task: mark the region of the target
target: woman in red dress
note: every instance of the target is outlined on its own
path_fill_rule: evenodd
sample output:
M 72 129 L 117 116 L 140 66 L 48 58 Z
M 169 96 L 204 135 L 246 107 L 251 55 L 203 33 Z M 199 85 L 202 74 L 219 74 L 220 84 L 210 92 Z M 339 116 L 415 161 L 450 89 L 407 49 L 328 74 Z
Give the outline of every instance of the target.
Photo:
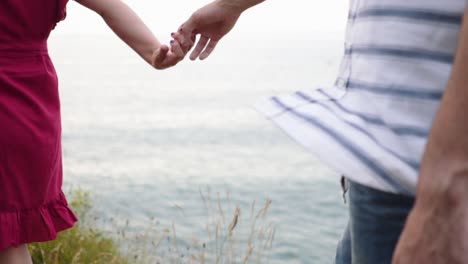
M 0 263 L 32 263 L 26 244 L 32 242 L 54 240 L 58 232 L 73 226 L 77 219 L 68 206 L 62 190 L 61 121 L 57 76 L 47 51 L 47 38 L 57 22 L 64 19 L 67 0 L 0 0 Z M 188 48 L 182 48 L 175 40 L 170 47 L 161 45 L 151 32 L 131 9 L 119 0 L 80 0 L 79 3 L 101 15 L 110 28 L 145 60 L 158 70 L 174 65 L 184 57 Z

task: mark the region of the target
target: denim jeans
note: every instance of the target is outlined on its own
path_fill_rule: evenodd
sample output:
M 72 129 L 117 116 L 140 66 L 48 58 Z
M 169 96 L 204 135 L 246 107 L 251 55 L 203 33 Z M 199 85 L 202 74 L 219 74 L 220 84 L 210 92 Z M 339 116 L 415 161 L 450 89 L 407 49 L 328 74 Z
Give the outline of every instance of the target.
M 367 187 L 348 180 L 346 182 L 348 195 L 349 211 L 350 217 L 346 228 L 342 238 L 338 245 L 335 264 L 391 264 L 392 256 L 407 217 L 414 203 L 414 198 L 406 196 L 383 192 L 372 188 Z

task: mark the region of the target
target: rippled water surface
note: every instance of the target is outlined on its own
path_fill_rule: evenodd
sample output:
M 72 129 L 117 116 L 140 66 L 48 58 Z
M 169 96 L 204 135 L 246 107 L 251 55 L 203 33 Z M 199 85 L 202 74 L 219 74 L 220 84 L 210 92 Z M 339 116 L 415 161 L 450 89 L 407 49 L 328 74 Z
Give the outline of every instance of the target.
M 269 46 L 253 48 L 241 41 L 226 41 L 222 49 L 206 62 L 183 63 L 177 68 L 162 72 L 152 70 L 115 38 L 98 36 L 57 36 L 51 41 L 50 49 L 60 76 L 63 117 L 63 132 L 65 172 L 65 186 L 82 187 L 92 192 L 97 210 L 107 217 L 129 218 L 130 229 L 136 232 L 144 230 L 156 219 L 160 225 L 170 227 L 173 222 L 182 243 L 189 244 L 189 237 L 197 236 L 203 241 L 206 225 L 210 220 L 207 197 L 217 198 L 218 192 L 228 223 L 238 205 L 241 209 L 240 228 L 248 229 L 247 219 L 250 215 L 254 201 L 258 210 L 267 199 L 273 199 L 266 219 L 276 228 L 269 263 L 332 263 L 335 247 L 346 221 L 346 208 L 343 204 L 337 175 L 325 167 L 256 112 L 250 106 L 261 97 L 303 89 L 309 89 L 319 84 L 331 84 L 339 62 L 340 43 L 332 38 L 319 41 L 298 37 L 294 39 L 286 38 Z M 289 52 L 291 42 L 297 43 L 295 48 L 308 52 Z M 234 49 L 243 49 L 243 54 L 228 52 Z M 316 49 L 308 48 L 312 43 L 316 43 Z

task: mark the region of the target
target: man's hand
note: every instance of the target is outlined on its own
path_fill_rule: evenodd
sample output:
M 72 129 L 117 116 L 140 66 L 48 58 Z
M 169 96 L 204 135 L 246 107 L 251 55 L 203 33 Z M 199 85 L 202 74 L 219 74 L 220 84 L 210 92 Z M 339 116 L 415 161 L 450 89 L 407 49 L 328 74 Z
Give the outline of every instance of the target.
M 466 205 L 456 206 L 452 204 L 444 202 L 443 199 L 438 200 L 434 199 L 432 205 L 422 206 L 416 204 L 408 219 L 393 258 L 393 264 L 423 264 L 427 263 L 434 264 L 460 264 L 467 263 L 468 257 L 468 210 L 466 210 Z M 459 185 L 463 192 L 466 192 L 466 185 Z
M 187 48 L 194 39 L 195 36 L 199 34 L 201 35 L 195 48 L 191 54 L 189 59 L 194 60 L 198 58 L 202 60 L 207 58 L 212 52 L 222 37 L 223 37 L 233 28 L 244 9 L 238 7 L 233 5 L 226 4 L 222 1 L 218 0 L 207 5 L 198 10 L 182 25 L 177 33 L 173 33 L 172 37 L 180 43 L 183 48 Z

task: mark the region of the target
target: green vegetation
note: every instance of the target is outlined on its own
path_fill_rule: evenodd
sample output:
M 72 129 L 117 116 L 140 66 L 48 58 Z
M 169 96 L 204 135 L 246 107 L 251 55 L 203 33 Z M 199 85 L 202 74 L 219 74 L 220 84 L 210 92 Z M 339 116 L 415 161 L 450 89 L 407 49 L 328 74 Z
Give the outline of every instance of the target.
M 177 236 L 175 223 L 170 227 L 159 227 L 159 222 L 152 220 L 150 226 L 146 231 L 136 234 L 128 232 L 129 220 L 125 220 L 125 225 L 117 224 L 113 218 L 108 222 L 104 221 L 94 214 L 89 193 L 80 190 L 72 192 L 69 196 L 70 205 L 80 220 L 74 228 L 60 233 L 56 240 L 45 243 L 34 243 L 29 246 L 34 264 L 94 264 L 138 264 L 142 263 L 173 264 L 193 263 L 202 264 L 267 263 L 273 242 L 275 230 L 273 225 L 266 218 L 272 202 L 269 198 L 261 209 L 256 209 L 254 201 L 247 215 L 242 218 L 240 206 L 230 206 L 229 196 L 222 198 L 219 193 L 215 195 L 200 192 L 207 219 L 201 230 L 194 230 L 197 234 L 189 238 L 181 238 Z M 226 214 L 233 217 L 226 218 Z M 98 230 L 96 226 L 103 226 Z M 195 229 L 201 225 L 196 224 Z
M 74 191 L 70 197 L 70 205 L 81 220 L 74 228 L 61 232 L 58 236 L 56 240 L 45 243 L 33 243 L 29 247 L 34 264 L 50 264 L 95 263 L 124 264 L 129 263 L 128 259 L 121 251 L 119 247 L 112 238 L 101 231 L 98 231 L 86 225 L 86 220 L 89 215 L 91 205 L 89 193 L 81 191 Z

